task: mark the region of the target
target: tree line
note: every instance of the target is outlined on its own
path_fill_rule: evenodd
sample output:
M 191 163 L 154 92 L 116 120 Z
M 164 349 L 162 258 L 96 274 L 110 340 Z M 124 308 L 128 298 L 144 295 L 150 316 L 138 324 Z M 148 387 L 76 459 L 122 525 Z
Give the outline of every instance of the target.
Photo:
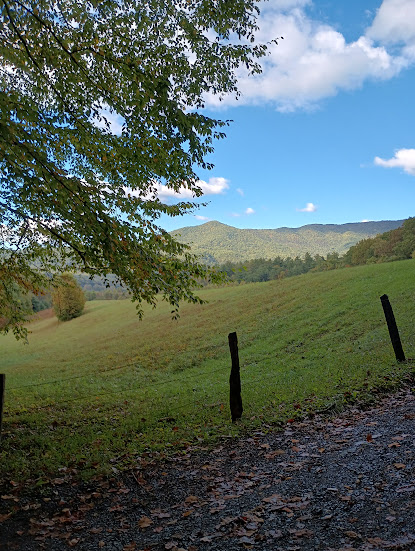
M 279 256 L 273 259 L 260 258 L 243 262 L 227 262 L 220 265 L 219 269 L 227 274 L 229 280 L 240 283 L 261 282 L 299 275 L 309 272 L 316 272 L 366 264 L 387 262 L 415 258 L 415 218 L 408 218 L 401 227 L 384 233 L 372 238 L 364 239 L 352 247 L 342 256 L 335 252 L 328 253 L 326 257 L 317 254 L 313 256 L 307 252 L 303 258 L 298 256 L 283 258 Z
M 129 297 L 128 291 L 118 283 L 115 278 L 110 275 L 109 274 L 105 280 L 103 277 L 97 277 L 92 279 L 86 274 L 75 274 L 75 278 L 78 284 L 82 289 L 85 295 L 86 301 L 99 300 L 117 300 L 124 299 Z

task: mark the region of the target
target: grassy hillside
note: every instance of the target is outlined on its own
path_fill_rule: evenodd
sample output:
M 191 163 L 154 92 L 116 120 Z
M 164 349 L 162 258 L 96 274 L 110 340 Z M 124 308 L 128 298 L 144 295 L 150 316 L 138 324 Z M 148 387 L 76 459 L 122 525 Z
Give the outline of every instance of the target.
M 63 323 L 45 314 L 30 326 L 29 344 L 25 345 L 9 336 L 0 338 L 0 371 L 7 375 L 5 413 L 0 461 L 3 476 L 15 480 L 31 478 L 41 482 L 55 475 L 60 467 L 74 468 L 86 476 L 96 472 L 107 472 L 134 461 L 134 457 L 147 451 L 176 449 L 206 442 L 220 435 L 229 435 L 259 424 L 272 425 L 299 414 L 349 400 L 363 392 L 398 381 L 411 370 L 411 363 L 396 364 L 384 320 L 379 297 L 386 292 L 391 299 L 407 356 L 414 356 L 415 314 L 415 260 L 303 275 L 280 281 L 203 290 L 200 294 L 210 302 L 203 306 L 183 305 L 181 320 L 171 321 L 169 307 L 163 304 L 156 310 L 148 310 L 142 323 L 135 317 L 134 306 L 128 301 L 96 301 L 87 303 L 86 313 L 79 318 Z M 227 334 L 236 330 L 239 337 L 244 415 L 240 425 L 231 426 L 228 402 L 228 383 L 230 364 Z
M 312 256 L 319 254 L 324 256 L 333 251 L 343 254 L 352 246 L 361 240 L 399 227 L 403 221 L 389 221 L 358 223 L 352 223 L 340 225 L 307 225 L 299 228 L 257 229 L 239 229 L 217 222 L 210 222 L 197 226 L 183 228 L 174 232 L 180 241 L 190 244 L 194 253 L 204 256 L 209 263 L 218 263 L 242 261 L 258 258 L 274 258 L 278 256 L 287 257 L 303 256 L 308 251 Z

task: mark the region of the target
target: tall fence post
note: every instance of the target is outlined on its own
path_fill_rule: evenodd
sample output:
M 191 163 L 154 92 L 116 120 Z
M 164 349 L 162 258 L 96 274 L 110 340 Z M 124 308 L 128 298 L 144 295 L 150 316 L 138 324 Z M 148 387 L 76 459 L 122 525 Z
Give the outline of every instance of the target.
M 241 418 L 243 410 L 241 392 L 240 367 L 239 363 L 238 346 L 237 336 L 236 332 L 228 334 L 228 338 L 232 363 L 231 372 L 229 381 L 230 385 L 230 407 L 232 420 L 233 424 L 236 420 Z
M 394 315 L 388 296 L 385 294 L 380 297 L 380 298 L 384 312 L 389 332 L 390 337 L 397 361 L 400 362 L 404 362 L 406 358 L 403 350 L 398 329 L 397 326 Z
M 1 443 L 2 424 L 3 416 L 4 397 L 5 385 L 5 381 L 6 375 L 4 374 L 0 374 L 0 445 Z

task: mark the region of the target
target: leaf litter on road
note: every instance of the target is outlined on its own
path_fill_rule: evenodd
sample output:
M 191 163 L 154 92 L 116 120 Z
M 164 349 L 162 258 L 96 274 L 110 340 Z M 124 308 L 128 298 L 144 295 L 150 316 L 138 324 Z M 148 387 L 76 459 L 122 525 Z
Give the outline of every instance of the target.
M 410 389 L 405 389 L 384 399 L 369 411 L 355 407 L 334 418 L 322 415 L 289 423 L 280 431 L 258 431 L 247 438 L 229 439 L 210 451 L 193 449 L 164 463 L 145 456 L 138 459 L 135 470 L 109 478 L 99 477 L 83 485 L 69 471 L 51 480 L 49 494 L 38 497 L 28 496 L 20 485 L 11 482 L 2 488 L 0 499 L 0 518 L 6 549 L 49 549 L 58 551 L 73 548 L 89 551 L 97 549 L 198 551 L 251 549 L 313 550 L 317 549 L 371 551 L 386 549 L 415 549 L 415 501 L 415 399 Z

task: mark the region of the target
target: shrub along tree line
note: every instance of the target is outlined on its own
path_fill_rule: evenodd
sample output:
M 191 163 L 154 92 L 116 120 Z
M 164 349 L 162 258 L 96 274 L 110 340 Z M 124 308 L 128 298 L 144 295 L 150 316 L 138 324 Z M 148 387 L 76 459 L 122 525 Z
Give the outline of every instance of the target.
M 329 253 L 325 258 L 320 255 L 311 256 L 308 252 L 303 258 L 298 257 L 292 258 L 258 259 L 234 263 L 228 262 L 220 266 L 220 270 L 224 271 L 230 280 L 237 282 L 258 282 L 265 281 L 298 275 L 312 271 L 322 271 L 365 264 L 387 262 L 411 258 L 415 258 L 415 218 L 408 218 L 400 228 L 386 232 L 375 237 L 365 239 L 353 246 L 342 256 L 335 252 Z
M 81 315 L 83 311 L 85 303 L 85 296 L 81 288 L 71 274 L 65 273 L 60 276 L 60 284 L 55 289 L 52 295 L 53 307 L 57 318 L 61 321 L 67 321 Z

